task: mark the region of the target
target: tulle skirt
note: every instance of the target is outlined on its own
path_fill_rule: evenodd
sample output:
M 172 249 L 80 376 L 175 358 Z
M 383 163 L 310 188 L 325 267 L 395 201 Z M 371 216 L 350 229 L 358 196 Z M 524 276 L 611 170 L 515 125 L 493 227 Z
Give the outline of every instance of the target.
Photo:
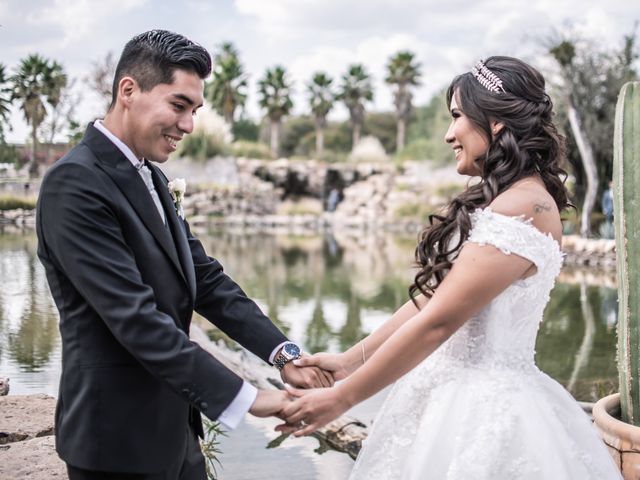
M 621 479 L 620 473 L 588 417 L 563 387 L 531 364 L 523 368 L 504 368 L 460 367 L 448 361 L 428 359 L 394 385 L 380 411 L 353 469 L 350 480 L 391 479 L 414 480 L 420 479 L 447 480 L 598 480 Z

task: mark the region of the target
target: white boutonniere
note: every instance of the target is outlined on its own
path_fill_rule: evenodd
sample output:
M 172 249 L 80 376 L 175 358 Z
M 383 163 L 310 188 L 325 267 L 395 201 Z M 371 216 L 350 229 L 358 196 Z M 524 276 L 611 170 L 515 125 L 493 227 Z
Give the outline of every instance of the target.
M 168 183 L 168 188 L 170 192 L 173 199 L 176 212 L 181 219 L 185 219 L 184 211 L 182 203 L 186 189 L 186 182 L 184 178 L 176 178 Z

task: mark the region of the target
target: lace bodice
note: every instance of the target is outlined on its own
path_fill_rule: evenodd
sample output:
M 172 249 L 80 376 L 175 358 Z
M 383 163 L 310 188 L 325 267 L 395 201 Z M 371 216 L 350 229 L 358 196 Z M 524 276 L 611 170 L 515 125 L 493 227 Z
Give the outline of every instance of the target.
M 515 282 L 460 328 L 439 350 L 439 355 L 448 357 L 448 361 L 457 363 L 461 366 L 498 367 L 525 369 L 533 366 L 536 335 L 549 295 L 562 264 L 562 255 L 558 244 L 551 235 L 545 235 L 522 217 L 512 217 L 493 212 L 490 208 L 476 210 L 471 216 L 472 228 L 467 242 L 493 246 L 508 255 L 518 255 L 534 262 L 538 272 L 528 278 Z M 487 281 L 491 281 L 491 272 L 487 272 Z

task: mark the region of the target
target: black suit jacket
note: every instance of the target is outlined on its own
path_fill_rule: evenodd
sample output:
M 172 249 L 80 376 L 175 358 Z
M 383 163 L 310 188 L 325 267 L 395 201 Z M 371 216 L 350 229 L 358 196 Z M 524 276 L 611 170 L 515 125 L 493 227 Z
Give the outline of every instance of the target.
M 265 361 L 275 347 L 287 339 L 261 311 L 205 252 L 200 242 L 191 234 L 188 224 L 176 215 L 163 172 L 151 165 L 155 185 L 166 212 L 167 222 L 165 226 L 140 175 L 120 150 L 91 124 L 82 141 L 48 171 L 42 183 L 37 210 L 38 255 L 45 268 L 51 291 L 59 311 L 62 343 L 62 370 L 56 416 L 56 444 L 59 455 L 68 463 L 84 469 L 148 473 L 164 470 L 183 452 L 188 421 L 201 433 L 202 425 L 195 409 L 215 420 L 241 389 L 242 380 L 187 337 L 193 309 Z

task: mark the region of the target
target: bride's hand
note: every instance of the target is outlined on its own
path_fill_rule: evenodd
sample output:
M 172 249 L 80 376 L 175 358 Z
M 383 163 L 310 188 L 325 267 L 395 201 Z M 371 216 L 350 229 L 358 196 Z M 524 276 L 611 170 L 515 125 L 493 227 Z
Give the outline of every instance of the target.
M 301 390 L 285 385 L 286 391 L 294 401 L 285 406 L 281 413 L 287 423 L 277 426 L 276 430 L 284 432 L 293 432 L 296 437 L 307 435 L 339 417 L 351 407 L 345 397 L 341 395 L 338 388 L 332 388 Z
M 330 373 L 335 381 L 344 379 L 356 370 L 357 365 L 349 365 L 349 364 L 344 353 L 337 354 L 323 353 L 317 353 L 313 355 L 302 357 L 292 362 L 297 366 L 314 366 L 324 370 Z

